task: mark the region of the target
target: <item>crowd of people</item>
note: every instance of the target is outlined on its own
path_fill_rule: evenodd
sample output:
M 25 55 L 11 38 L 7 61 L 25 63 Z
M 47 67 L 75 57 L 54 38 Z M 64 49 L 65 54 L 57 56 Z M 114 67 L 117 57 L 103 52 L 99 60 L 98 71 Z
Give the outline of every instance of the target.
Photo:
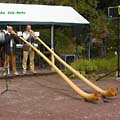
M 19 74 L 16 67 L 16 44 L 19 44 L 20 43 L 20 39 L 19 38 L 15 33 L 12 26 L 7 26 L 7 30 L 3 30 L 1 27 L 0 32 L 0 49 L 4 51 L 4 75 L 5 77 L 8 73 L 8 69 L 10 61 L 11 61 L 12 71 L 14 75 L 19 75 Z M 35 54 L 32 48 L 27 45 L 27 44 L 23 42 L 23 55 L 22 64 L 23 74 L 26 74 L 27 69 L 27 65 L 28 57 L 29 56 L 30 71 L 33 73 L 36 73 L 34 65 L 34 60 Z M 26 31 L 22 35 L 24 39 L 32 44 L 34 44 L 36 40 L 36 38 L 34 32 L 32 30 L 31 25 L 27 25 L 26 27 Z

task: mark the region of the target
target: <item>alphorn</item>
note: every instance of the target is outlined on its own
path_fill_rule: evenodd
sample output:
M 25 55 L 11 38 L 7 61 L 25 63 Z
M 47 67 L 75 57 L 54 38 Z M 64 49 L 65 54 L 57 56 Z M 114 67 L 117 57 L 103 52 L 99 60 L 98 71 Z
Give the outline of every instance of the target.
M 86 101 L 95 101 L 100 99 L 101 97 L 102 96 L 98 93 L 88 93 L 84 91 L 74 84 L 61 70 L 55 65 L 41 52 L 35 47 L 30 43 L 23 38 L 18 36 L 19 38 L 20 39 L 28 45 L 40 56 L 55 70 L 62 79 L 63 77 L 63 79 L 74 91 Z M 16 35 L 17 35 L 14 31 L 13 33 Z
M 36 37 L 39 42 L 52 54 L 53 54 L 55 58 L 67 68 L 79 78 L 83 81 L 89 86 L 98 92 L 103 96 L 101 97 L 107 97 L 116 96 L 117 94 L 117 89 L 112 87 L 111 86 L 108 90 L 104 90 L 90 81 L 87 79 L 77 71 L 68 64 L 63 60 L 53 51 L 38 37 Z

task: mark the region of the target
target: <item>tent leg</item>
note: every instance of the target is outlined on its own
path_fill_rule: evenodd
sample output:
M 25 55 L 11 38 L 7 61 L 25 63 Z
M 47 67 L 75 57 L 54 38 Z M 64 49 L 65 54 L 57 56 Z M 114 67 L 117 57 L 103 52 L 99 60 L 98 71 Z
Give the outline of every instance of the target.
M 118 74 L 117 72 L 118 75 L 116 76 L 120 77 L 120 18 L 118 18 L 118 36 L 117 47 L 118 59 L 118 66 L 117 64 L 118 70 Z
M 51 28 L 51 49 L 54 53 L 54 37 L 55 33 L 54 29 L 54 25 L 52 25 Z M 51 54 L 51 60 L 54 65 L 55 63 L 55 58 L 53 54 Z

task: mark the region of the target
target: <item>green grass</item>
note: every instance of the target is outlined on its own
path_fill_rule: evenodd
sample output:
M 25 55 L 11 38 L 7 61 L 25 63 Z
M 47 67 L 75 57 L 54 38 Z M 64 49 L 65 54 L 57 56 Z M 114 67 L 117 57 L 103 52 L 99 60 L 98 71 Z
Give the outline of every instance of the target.
M 84 59 L 78 60 L 72 63 L 71 62 L 71 66 L 81 73 L 82 75 L 89 74 L 98 74 L 112 71 L 116 69 L 117 65 L 117 59 L 115 56 L 114 58 L 110 58 L 98 59 L 94 59 L 88 60 Z M 69 70 L 66 70 L 65 73 L 67 74 L 71 74 Z
M 109 58 L 107 59 L 101 59 L 93 60 L 94 63 L 97 67 L 97 71 L 95 72 L 102 73 L 100 72 L 104 73 L 102 72 L 107 72 L 115 70 L 117 66 L 117 58 Z

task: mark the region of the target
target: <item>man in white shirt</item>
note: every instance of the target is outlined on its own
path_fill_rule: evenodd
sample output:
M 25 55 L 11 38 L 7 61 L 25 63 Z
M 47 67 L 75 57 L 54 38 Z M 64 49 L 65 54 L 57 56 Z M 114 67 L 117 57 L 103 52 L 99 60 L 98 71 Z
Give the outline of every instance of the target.
M 23 45 L 23 59 L 22 64 L 23 70 L 23 74 L 26 74 L 27 66 L 28 55 L 29 55 L 30 63 L 29 61 L 30 67 L 30 69 L 32 73 L 36 73 L 36 71 L 34 69 L 34 57 L 35 55 L 34 50 L 25 43 Z M 31 29 L 31 25 L 27 25 L 26 28 L 26 30 L 23 34 L 23 38 L 32 44 L 34 44 L 35 40 L 35 36 Z

